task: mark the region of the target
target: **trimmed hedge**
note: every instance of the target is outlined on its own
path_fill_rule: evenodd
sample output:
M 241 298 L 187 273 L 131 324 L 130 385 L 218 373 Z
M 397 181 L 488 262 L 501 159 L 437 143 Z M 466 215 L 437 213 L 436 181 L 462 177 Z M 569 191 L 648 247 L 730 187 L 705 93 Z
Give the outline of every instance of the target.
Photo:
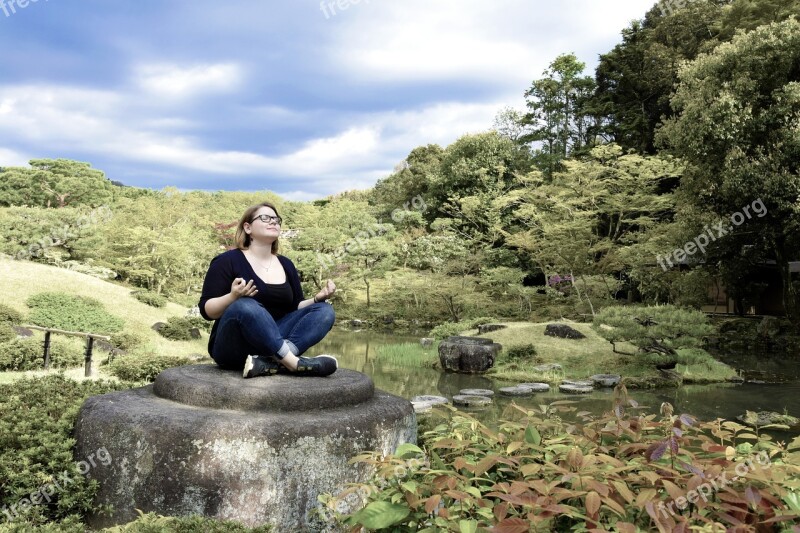
M 186 365 L 192 362 L 189 358 L 177 356 L 160 356 L 152 354 L 141 356 L 128 356 L 117 358 L 108 366 L 110 372 L 121 380 L 135 382 L 152 382 L 159 373 L 168 368 Z
M 9 325 L 20 325 L 23 320 L 23 316 L 20 312 L 13 308 L 4 304 L 0 304 L 0 323 L 6 323 Z
M 4 322 L 0 322 L 0 343 L 5 343 L 12 340 L 16 338 L 16 333 L 13 328 L 9 323 Z
M 112 315 L 106 311 L 101 302 L 91 298 L 52 292 L 45 292 L 29 297 L 26 303 L 32 310 L 29 316 L 29 321 L 39 326 L 74 331 L 90 333 L 114 333 L 122 330 L 125 322 L 120 318 Z
M 131 294 L 137 299 L 137 300 L 150 306 L 158 308 L 162 308 L 165 307 L 168 301 L 165 297 L 159 294 L 147 291 L 136 291 Z
M 190 330 L 193 328 L 208 332 L 212 324 L 212 322 L 206 320 L 201 317 L 170 317 L 166 323 L 158 332 L 164 337 L 171 340 L 182 341 L 192 340 Z
M 41 340 L 34 338 L 28 338 L 16 339 L 0 344 L 0 371 L 26 371 L 43 369 L 43 344 Z M 85 357 L 82 349 L 64 339 L 51 338 L 50 363 L 52 368 L 72 368 L 82 366 Z
M 115 348 L 125 351 L 129 351 L 141 346 L 146 340 L 142 335 L 130 332 L 119 332 L 111 335 L 111 345 Z

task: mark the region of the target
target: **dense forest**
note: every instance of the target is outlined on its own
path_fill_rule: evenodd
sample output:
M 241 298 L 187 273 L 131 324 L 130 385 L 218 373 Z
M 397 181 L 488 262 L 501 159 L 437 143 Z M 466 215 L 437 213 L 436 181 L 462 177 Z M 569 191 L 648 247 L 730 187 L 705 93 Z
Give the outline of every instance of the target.
M 527 108 L 499 110 L 493 130 L 462 137 L 449 146 L 425 145 L 413 149 L 391 174 L 366 191 L 351 191 L 311 203 L 289 202 L 270 192 L 212 192 L 138 189 L 113 182 L 90 164 L 62 159 L 33 160 L 27 168 L 0 168 L 0 226 L 4 234 L 0 252 L 16 257 L 75 269 L 159 293 L 188 306 L 194 304 L 210 259 L 232 245 L 234 225 L 246 206 L 265 200 L 275 202 L 285 221 L 280 251 L 295 261 L 309 290 L 330 278 L 337 280 L 340 316 L 437 322 L 483 316 L 530 319 L 540 315 L 586 316 L 615 301 L 666 303 L 698 307 L 708 302 L 710 287 L 723 285 L 741 313 L 754 304 L 766 287 L 755 274 L 766 263 L 779 271 L 782 306 L 798 324 L 800 282 L 789 266 L 800 259 L 800 24 L 800 0 L 696 0 L 674 10 L 658 5 L 622 31 L 621 42 L 601 58 L 593 76 L 573 54 L 560 55 L 524 92 Z

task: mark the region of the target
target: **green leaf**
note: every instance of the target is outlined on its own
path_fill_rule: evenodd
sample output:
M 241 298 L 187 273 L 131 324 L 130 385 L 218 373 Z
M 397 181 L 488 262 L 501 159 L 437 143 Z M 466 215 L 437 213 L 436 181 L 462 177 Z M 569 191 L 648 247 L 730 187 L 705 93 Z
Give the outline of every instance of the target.
M 460 533 L 474 533 L 477 531 L 478 523 L 476 520 L 460 520 L 459 523 Z
M 541 444 L 541 435 L 535 427 L 529 426 L 526 430 L 525 435 L 525 439 L 527 443 L 537 445 L 537 446 Z
M 406 458 L 413 457 L 419 455 L 424 455 L 424 452 L 417 446 L 411 443 L 404 443 L 397 448 L 395 455 L 402 458 Z
M 369 529 L 382 529 L 401 522 L 410 514 L 410 510 L 406 506 L 393 504 L 383 501 L 369 503 L 369 505 L 355 515 L 357 522 Z

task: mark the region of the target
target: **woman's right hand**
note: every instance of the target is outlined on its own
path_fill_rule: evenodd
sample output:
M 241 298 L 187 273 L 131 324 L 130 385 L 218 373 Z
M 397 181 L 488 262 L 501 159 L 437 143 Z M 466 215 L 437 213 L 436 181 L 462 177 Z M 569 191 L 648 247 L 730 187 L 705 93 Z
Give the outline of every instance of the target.
M 254 285 L 254 281 L 245 282 L 244 278 L 236 278 L 233 282 L 231 288 L 231 293 L 235 299 L 242 297 L 254 297 L 258 292 Z

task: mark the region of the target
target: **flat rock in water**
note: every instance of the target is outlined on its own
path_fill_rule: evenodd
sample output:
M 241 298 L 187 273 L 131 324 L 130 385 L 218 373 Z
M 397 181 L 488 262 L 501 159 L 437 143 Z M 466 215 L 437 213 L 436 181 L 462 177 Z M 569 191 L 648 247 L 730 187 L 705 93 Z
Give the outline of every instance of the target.
M 472 407 L 478 407 L 488 405 L 492 403 L 492 399 L 488 397 L 483 396 L 467 395 L 454 395 L 453 398 L 453 403 L 456 405 Z
M 594 382 L 590 380 L 562 380 L 561 384 L 582 387 L 594 387 Z
M 500 394 L 507 396 L 518 397 L 524 397 L 531 396 L 534 392 L 531 388 L 527 387 L 519 386 L 512 387 L 507 387 L 499 389 Z
M 597 386 L 602 387 L 615 387 L 620 383 L 621 379 L 621 375 L 603 374 L 592 375 L 589 379 Z
M 436 405 L 448 404 L 449 402 L 446 397 L 431 395 L 424 395 L 412 398 L 411 402 L 414 408 L 415 412 L 419 413 L 429 411 Z
M 585 338 L 585 335 L 571 327 L 564 324 L 550 324 L 546 326 L 545 335 L 553 337 L 568 339 L 581 339 Z
M 464 389 L 459 392 L 460 395 L 477 396 L 482 396 L 491 398 L 495 395 L 494 391 L 487 389 Z
M 550 389 L 550 385 L 546 383 L 522 383 L 517 386 L 531 389 L 532 392 L 537 393 L 548 392 Z
M 589 381 L 570 381 L 568 380 L 563 382 L 559 386 L 559 391 L 564 393 L 571 394 L 586 394 L 590 393 L 594 391 L 593 383 Z

